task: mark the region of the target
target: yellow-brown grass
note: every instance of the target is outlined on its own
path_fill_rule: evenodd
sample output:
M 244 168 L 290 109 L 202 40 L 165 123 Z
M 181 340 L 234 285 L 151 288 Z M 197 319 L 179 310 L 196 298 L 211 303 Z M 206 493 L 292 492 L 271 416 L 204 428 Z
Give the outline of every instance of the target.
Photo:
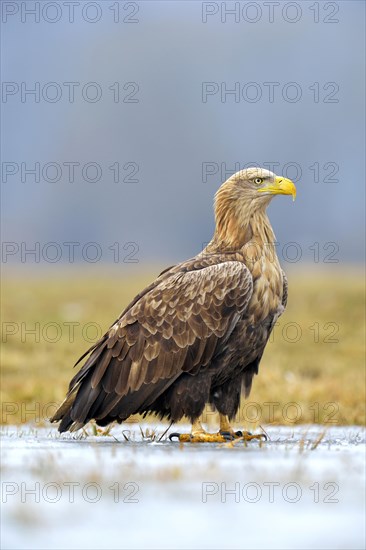
M 298 270 L 289 273 L 289 296 L 288 307 L 275 329 L 260 366 L 259 376 L 255 378 L 250 398 L 243 402 L 236 421 L 238 425 L 283 424 L 316 422 L 330 425 L 351 424 L 365 425 L 364 315 L 364 289 L 362 275 L 356 271 L 302 272 Z M 76 371 L 71 368 L 78 357 L 90 346 L 96 335 L 95 327 L 90 325 L 85 336 L 86 324 L 95 323 L 105 332 L 131 298 L 158 273 L 152 270 L 147 274 L 130 275 L 98 273 L 91 277 L 88 273 L 70 269 L 57 275 L 30 276 L 4 275 L 2 289 L 2 412 L 1 423 L 41 422 L 53 413 L 57 404 L 63 399 L 70 379 Z M 209 424 L 217 421 L 216 417 L 207 409 L 205 419 Z M 75 323 L 72 339 L 69 323 Z M 27 331 L 36 329 L 36 335 Z

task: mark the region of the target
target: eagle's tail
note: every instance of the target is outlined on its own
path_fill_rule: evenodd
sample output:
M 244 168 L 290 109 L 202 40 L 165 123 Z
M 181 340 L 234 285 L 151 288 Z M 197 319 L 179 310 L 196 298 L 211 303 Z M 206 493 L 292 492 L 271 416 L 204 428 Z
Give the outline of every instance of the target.
M 73 421 L 71 417 L 71 409 L 76 397 L 76 391 L 69 393 L 65 399 L 55 413 L 50 419 L 50 422 L 61 422 L 58 428 L 59 432 L 71 431 L 75 431 L 83 426 L 83 423 L 78 423 Z
M 120 423 L 126 420 L 130 416 L 134 414 L 142 414 L 154 407 L 154 402 L 167 388 L 177 377 L 168 380 L 162 379 L 150 384 L 143 384 L 140 389 L 132 393 L 130 392 L 123 396 L 118 394 L 114 391 L 108 392 L 104 389 L 102 383 L 93 388 L 91 384 L 91 380 L 93 372 L 92 371 L 86 376 L 70 387 L 69 392 L 63 402 L 50 420 L 52 422 L 60 422 L 58 429 L 61 433 L 67 431 L 73 432 L 85 426 L 90 420 L 95 419 L 98 425 L 104 426 L 114 421 Z

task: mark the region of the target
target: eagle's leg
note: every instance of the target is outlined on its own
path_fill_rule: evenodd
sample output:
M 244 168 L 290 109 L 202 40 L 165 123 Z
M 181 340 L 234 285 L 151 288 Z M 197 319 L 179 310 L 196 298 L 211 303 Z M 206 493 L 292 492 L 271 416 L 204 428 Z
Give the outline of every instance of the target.
M 219 413 L 219 420 L 220 424 L 219 433 L 224 434 L 229 434 L 235 438 L 235 433 L 233 429 L 230 424 L 228 416 L 223 414 Z
M 223 436 L 227 440 L 232 440 L 241 438 L 246 441 L 248 440 L 257 439 L 261 440 L 262 439 L 267 440 L 266 434 L 258 434 L 254 435 L 249 432 L 245 431 L 234 431 L 230 424 L 228 416 L 223 414 L 219 413 L 220 424 L 219 435 Z

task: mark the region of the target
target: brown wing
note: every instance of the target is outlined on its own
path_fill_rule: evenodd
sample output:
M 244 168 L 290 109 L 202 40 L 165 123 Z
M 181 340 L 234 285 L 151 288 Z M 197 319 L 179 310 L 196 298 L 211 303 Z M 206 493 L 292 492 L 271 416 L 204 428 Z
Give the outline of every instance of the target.
M 176 267 L 155 282 L 134 300 L 94 349 L 84 365 L 71 382 L 68 397 L 52 420 L 60 420 L 66 413 L 69 417 L 65 422 L 76 429 L 92 418 L 103 419 L 109 414 L 123 419 L 147 406 L 172 384 L 182 372 L 194 374 L 209 364 L 212 358 L 224 345 L 249 301 L 253 288 L 251 273 L 243 263 L 236 261 L 217 262 L 220 256 L 196 259 Z M 76 392 L 76 398 L 70 398 Z

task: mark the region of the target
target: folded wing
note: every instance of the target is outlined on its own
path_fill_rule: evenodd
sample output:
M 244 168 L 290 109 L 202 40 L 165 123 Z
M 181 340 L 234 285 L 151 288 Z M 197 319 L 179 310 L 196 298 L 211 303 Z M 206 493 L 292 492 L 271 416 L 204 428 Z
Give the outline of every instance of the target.
M 184 263 L 164 273 L 133 301 L 99 342 L 91 349 L 91 353 L 83 366 L 70 383 L 68 396 L 52 420 L 62 420 L 59 430 L 77 429 L 93 418 L 103 425 L 103 418 L 109 422 L 114 418 L 123 420 L 132 414 L 143 411 L 183 373 L 195 374 L 209 365 L 215 355 L 222 351 L 237 322 L 245 310 L 252 294 L 253 286 L 251 274 L 245 265 L 238 261 L 223 261 L 222 254 Z

